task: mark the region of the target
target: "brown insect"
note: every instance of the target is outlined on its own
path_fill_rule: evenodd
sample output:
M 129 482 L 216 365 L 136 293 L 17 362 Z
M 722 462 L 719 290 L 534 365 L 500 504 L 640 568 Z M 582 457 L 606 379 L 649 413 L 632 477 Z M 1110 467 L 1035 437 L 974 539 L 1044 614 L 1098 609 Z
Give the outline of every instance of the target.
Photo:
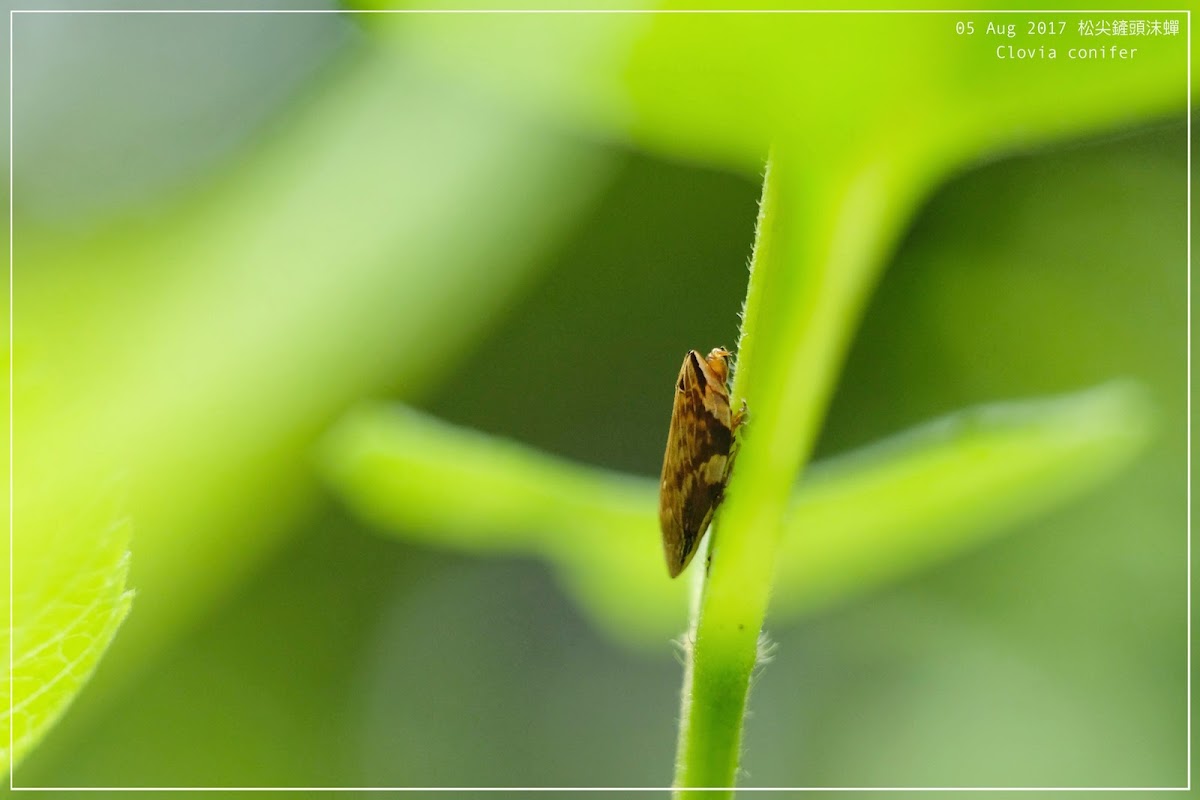
M 673 408 L 661 479 L 659 517 L 668 572 L 672 578 L 680 574 L 692 559 L 722 497 L 731 464 L 735 433 L 746 417 L 745 402 L 737 415 L 731 412 L 727 383 L 729 351 L 716 347 L 704 358 L 695 349 L 686 354 L 676 383 Z

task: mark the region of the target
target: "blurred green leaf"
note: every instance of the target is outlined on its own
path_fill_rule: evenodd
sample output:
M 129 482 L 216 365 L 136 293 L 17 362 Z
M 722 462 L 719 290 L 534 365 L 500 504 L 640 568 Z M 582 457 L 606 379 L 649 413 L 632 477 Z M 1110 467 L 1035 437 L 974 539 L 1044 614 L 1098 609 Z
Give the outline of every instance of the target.
M 1062 397 L 988 405 L 954 414 L 842 457 L 815 465 L 798 494 L 787 525 L 778 565 L 774 612 L 788 616 L 809 611 L 949 559 L 982 544 L 987 539 L 1104 482 L 1139 453 L 1149 438 L 1154 416 L 1141 387 L 1120 380 Z
M 371 20 L 382 39 L 392 41 L 447 74 L 594 131 L 667 155 L 757 172 L 772 141 L 787 140 L 818 162 L 907 152 L 935 173 L 991 150 L 1021 147 L 1186 109 L 1186 52 L 1181 35 L 1142 44 L 1135 59 L 1070 60 L 1068 48 L 1096 44 L 1075 29 L 1086 14 L 1063 13 L 1066 29 L 1045 46 L 1056 51 L 1056 60 L 998 58 L 995 48 L 1013 43 L 1005 36 L 984 36 L 985 25 L 997 19 L 985 11 L 954 13 L 796 13 L 792 3 L 772 2 L 755 5 L 762 13 L 735 13 L 721 3 L 646 2 L 623 6 L 634 13 L 459 15 L 419 14 L 390 15 Z M 973 35 L 958 32 L 957 22 L 974 22 Z M 366 0 L 358 6 L 372 9 L 386 5 Z
M 92 503 L 60 507 L 19 504 L 14 510 L 14 524 L 37 531 L 55 547 L 47 550 L 25 536 L 13 541 L 12 608 L 13 628 L 4 627 L 3 648 L 6 653 L 12 648 L 12 681 L 4 681 L 2 698 L 4 733 L 0 764 L 4 771 L 11 769 L 63 713 L 84 686 L 129 611 L 133 593 L 127 590 L 129 523 L 108 496 Z M 8 747 L 10 727 L 13 745 L 11 753 Z
M 774 620 L 782 622 L 946 561 L 1025 519 L 1101 483 L 1134 456 L 1146 439 L 1152 417 L 1139 388 L 1120 381 L 1062 397 L 990 405 L 952 415 L 846 456 L 814 465 L 792 502 L 778 565 Z M 393 537 L 468 553 L 530 555 L 548 560 L 595 620 L 625 643 L 654 645 L 682 630 L 686 605 L 686 582 L 669 580 L 662 565 L 656 508 L 657 482 L 570 463 L 518 444 L 457 427 L 402 406 L 364 406 L 348 414 L 330 433 L 321 450 L 321 463 L 329 482 L 358 514 Z
M 321 450 L 320 465 L 330 482 L 357 513 L 380 528 L 413 541 L 475 553 L 504 553 L 544 557 L 559 567 L 561 576 L 598 621 L 620 640 L 655 641 L 678 632 L 687 606 L 682 582 L 670 581 L 663 567 L 657 525 L 657 483 L 566 461 L 519 444 L 459 428 L 404 406 L 363 406 L 349 413 L 330 431 Z

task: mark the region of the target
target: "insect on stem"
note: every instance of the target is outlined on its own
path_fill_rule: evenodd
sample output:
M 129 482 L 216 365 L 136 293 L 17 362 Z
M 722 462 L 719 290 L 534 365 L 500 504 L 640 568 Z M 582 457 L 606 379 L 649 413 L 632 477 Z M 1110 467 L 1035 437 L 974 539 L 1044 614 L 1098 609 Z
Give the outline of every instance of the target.
M 661 478 L 659 517 L 668 572 L 672 578 L 678 576 L 690 563 L 722 497 L 732 461 L 735 435 L 746 414 L 745 402 L 736 414 L 732 413 L 727 383 L 731 353 L 720 346 L 703 357 L 693 349 L 685 356 L 676 382 L 673 408 Z

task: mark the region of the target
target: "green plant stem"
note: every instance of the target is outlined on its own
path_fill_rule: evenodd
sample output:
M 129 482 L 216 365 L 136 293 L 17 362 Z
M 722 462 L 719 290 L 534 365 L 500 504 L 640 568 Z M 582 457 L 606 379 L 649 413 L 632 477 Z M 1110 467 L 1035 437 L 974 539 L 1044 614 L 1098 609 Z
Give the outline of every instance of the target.
M 921 183 L 878 166 L 842 169 L 805 163 L 794 153 L 775 148 L 765 177 L 732 398 L 736 408 L 746 398 L 750 419 L 740 434 L 736 465 L 712 534 L 712 557 L 690 633 L 690 655 L 686 667 L 675 779 L 677 797 L 689 797 L 688 788 L 729 787 L 727 794 L 702 793 L 707 798 L 731 795 L 738 767 L 744 712 L 789 495 L 810 453 L 852 333 L 903 213 L 899 188 Z

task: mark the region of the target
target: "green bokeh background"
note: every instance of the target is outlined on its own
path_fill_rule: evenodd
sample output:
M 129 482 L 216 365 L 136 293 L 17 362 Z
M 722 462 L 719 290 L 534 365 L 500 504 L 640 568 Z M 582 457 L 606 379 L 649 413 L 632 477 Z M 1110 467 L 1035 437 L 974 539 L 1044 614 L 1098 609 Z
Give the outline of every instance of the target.
M 118 398 L 125 378 L 196 286 L 214 315 L 195 335 L 216 364 L 237 363 L 244 336 L 277 324 L 274 300 L 293 288 L 287 252 L 279 256 L 277 283 L 247 285 L 244 318 L 221 305 L 237 287 L 175 273 L 207 269 L 202 245 L 190 260 L 158 262 L 154 255 L 225 219 L 212 198 L 240 197 L 232 217 L 289 196 L 297 126 L 315 142 L 338 133 L 337 102 L 348 83 L 380 115 L 427 114 L 441 129 L 394 140 L 403 168 L 367 163 L 358 181 L 396 182 L 386 191 L 355 195 L 356 182 L 331 177 L 326 223 L 401 230 L 368 246 L 331 245 L 327 294 L 337 313 L 301 306 L 312 321 L 302 340 L 272 350 L 293 360 L 276 376 L 269 360 L 229 370 L 291 391 L 245 407 L 237 386 L 212 386 L 222 368 L 183 370 L 165 384 L 204 401 L 178 419 L 209 446 L 195 460 L 196 485 L 160 484 L 134 495 L 133 610 L 93 680 L 60 724 L 16 771 L 18 785 L 269 786 L 664 786 L 670 779 L 681 670 L 665 637 L 658 649 L 615 639 L 589 622 L 540 561 L 455 555 L 376 536 L 313 479 L 311 442 L 356 398 L 400 398 L 445 419 L 585 462 L 645 476 L 659 471 L 671 381 L 684 350 L 735 343 L 760 186 L 737 135 L 718 160 L 710 140 L 611 136 L 603 81 L 573 92 L 570 69 L 527 94 L 489 86 L 487 60 L 454 75 L 454 45 L 417 25 L 400 40 L 398 64 L 370 55 L 383 27 L 338 16 L 189 18 L 21 17 L 14 42 L 16 309 L 27 286 L 34 350 L 71 377 L 45 394 Z M 778 649 L 753 688 L 741 780 L 747 786 L 1181 785 L 1185 780 L 1186 132 L 1182 113 L 970 164 L 937 186 L 905 233 L 855 339 L 816 457 L 837 454 L 968 404 L 1070 391 L 1123 375 L 1143 381 L 1159 414 L 1155 443 L 1116 481 L 967 556 L 798 622 L 767 628 Z M 421 318 L 402 301 L 424 290 L 405 226 L 412 215 L 418 256 L 461 265 L 448 302 Z M 314 408 L 273 439 L 249 434 L 288 405 Z M 159 464 L 168 476 L 189 474 L 171 452 Z M 103 433 L 79 450 L 117 446 Z M 214 534 L 192 539 L 183 518 Z M 387 123 L 354 117 L 364 131 Z M 386 145 L 361 157 L 388 158 Z

